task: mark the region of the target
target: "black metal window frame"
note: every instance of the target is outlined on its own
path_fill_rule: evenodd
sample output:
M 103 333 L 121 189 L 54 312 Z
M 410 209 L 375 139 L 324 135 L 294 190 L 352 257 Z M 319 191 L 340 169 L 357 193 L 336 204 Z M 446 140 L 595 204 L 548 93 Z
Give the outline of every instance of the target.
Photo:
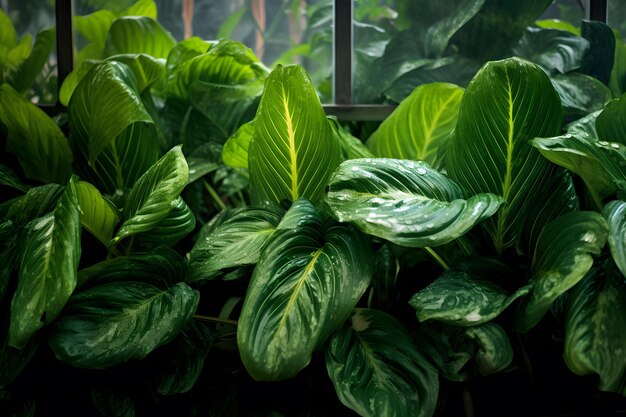
M 357 104 L 353 103 L 353 18 L 354 0 L 334 0 L 333 5 L 333 84 L 333 104 L 324 105 L 327 114 L 337 116 L 340 120 L 351 121 L 382 121 L 394 110 L 395 106 L 389 105 L 379 105 Z M 72 21 L 73 13 L 72 0 L 55 0 L 58 82 L 59 87 L 72 70 L 74 65 L 73 30 Z M 607 23 L 607 0 L 586 0 L 585 8 L 586 18 Z M 60 111 L 60 105 L 58 101 L 53 110 Z

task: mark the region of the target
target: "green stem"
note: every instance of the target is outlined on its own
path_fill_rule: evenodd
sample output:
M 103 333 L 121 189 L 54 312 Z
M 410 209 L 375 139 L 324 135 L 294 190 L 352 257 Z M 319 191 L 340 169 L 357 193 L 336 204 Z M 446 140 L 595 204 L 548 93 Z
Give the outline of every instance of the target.
M 223 319 L 218 317 L 207 316 L 199 314 L 195 314 L 194 313 L 193 318 L 198 320 L 212 323 L 227 324 L 237 326 L 239 321 L 227 319 Z
M 441 267 L 445 270 L 449 269 L 449 267 L 447 264 L 433 249 L 429 247 L 424 247 L 424 250 L 430 254 Z
M 205 188 L 212 198 L 213 200 L 221 210 L 225 210 L 226 206 L 217 193 L 209 183 L 205 180 L 204 183 Z

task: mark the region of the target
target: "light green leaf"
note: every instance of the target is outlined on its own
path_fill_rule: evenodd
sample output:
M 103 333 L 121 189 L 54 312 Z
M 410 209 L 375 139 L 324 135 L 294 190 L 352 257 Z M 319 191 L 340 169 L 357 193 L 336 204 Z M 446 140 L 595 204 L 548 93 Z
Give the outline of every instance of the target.
M 525 332 L 534 327 L 549 309 L 555 299 L 571 288 L 582 279 L 593 265 L 593 256 L 599 255 L 606 242 L 608 231 L 607 223 L 598 212 L 578 211 L 565 214 L 546 225 L 540 235 L 533 259 L 531 280 L 532 288 L 530 296 L 523 301 L 517 314 L 515 326 L 518 331 Z
M 173 74 L 181 64 L 195 57 L 205 53 L 218 42 L 216 41 L 207 41 L 195 36 L 184 40 L 177 43 L 170 51 L 167 58 L 166 68 L 166 72 L 169 80 Z
M 608 241 L 611 254 L 614 261 L 622 273 L 626 278 L 626 201 L 610 201 L 604 208 L 602 213 L 608 225 L 609 234 L 608 235 Z
M 421 321 L 433 319 L 446 323 L 462 326 L 470 326 L 488 322 L 496 317 L 517 299 L 529 293 L 531 287 L 525 286 L 511 294 L 488 278 L 495 276 L 499 278 L 512 275 L 508 269 L 494 262 L 489 263 L 472 265 L 448 269 L 437 279 L 410 299 L 409 304 L 416 309 L 417 318 Z
M 222 269 L 254 264 L 260 260 L 261 252 L 276 229 L 286 211 L 278 205 L 274 204 L 265 206 L 250 206 L 234 210 L 228 219 L 218 226 L 210 233 L 196 242 L 189 255 L 190 278 L 188 282 L 196 282 L 215 278 Z
M 72 153 L 67 139 L 55 122 L 40 109 L 25 99 L 7 84 L 2 84 L 0 88 L 0 122 L 7 126 L 8 134 L 6 145 L 7 150 L 16 156 L 27 178 L 36 180 L 46 183 L 52 182 L 64 184 L 68 181 L 72 172 Z
M 74 16 L 73 21 L 73 27 L 78 33 L 96 45 L 103 55 L 107 36 L 112 23 L 115 19 L 115 14 L 107 10 L 100 10 L 85 16 Z M 102 58 L 101 54 L 98 58 Z
M 568 22 L 563 20 L 555 19 L 542 19 L 544 20 L 539 20 L 534 23 L 539 27 L 545 29 L 555 29 L 563 31 L 567 31 L 575 35 L 581 36 L 579 28 Z
M 343 162 L 330 180 L 326 200 L 334 215 L 341 222 L 350 222 L 366 233 L 383 238 L 402 246 L 416 247 L 437 246 L 450 242 L 466 233 L 479 222 L 494 214 L 503 202 L 500 198 L 492 194 L 481 194 L 465 199 L 462 190 L 456 183 L 430 167 L 423 161 L 381 159 L 356 159 Z
M 339 163 L 341 158 L 339 142 L 328 122 L 314 87 L 307 73 L 302 67 L 296 65 L 287 67 L 277 66 L 268 78 L 254 124 L 255 129 L 254 138 L 250 144 L 249 153 L 250 184 L 252 201 L 256 203 L 267 201 L 279 202 L 284 199 L 294 201 L 301 197 L 314 201 L 321 200 L 328 179 Z
M 439 382 L 436 370 L 414 344 L 409 333 L 397 319 L 381 311 L 366 309 L 356 309 L 348 322 L 331 337 L 326 349 L 326 366 L 338 396 L 342 403 L 362 416 L 374 417 L 381 416 L 395 417 L 402 416 L 431 417 L 434 413 L 439 389 Z
M 626 289 L 623 276 L 610 265 L 600 269 L 594 269 L 573 290 L 569 302 L 565 327 L 565 344 L 564 359 L 570 370 L 579 375 L 597 374 L 600 378 L 599 390 L 610 391 L 626 395 L 626 357 L 623 350 L 626 345 Z
M 585 115 L 591 112 L 603 109 L 605 104 L 610 100 L 611 96 L 610 90 L 596 78 L 577 72 L 573 72 L 565 74 L 556 74 L 551 76 L 552 85 L 559 95 L 565 115 Z
M 160 246 L 166 246 L 173 247 L 195 229 L 196 222 L 196 218 L 194 214 L 182 197 L 178 197 L 175 202 L 173 207 L 169 214 L 152 229 L 144 233 L 136 234 L 133 243 L 140 251 L 154 248 Z
M 102 243 L 106 246 L 112 238 L 114 230 L 120 220 L 120 216 L 118 210 L 112 202 L 102 196 L 98 190 L 88 182 L 81 181 L 76 184 L 77 199 L 81 216 L 81 224 Z
M 586 133 L 574 134 L 570 134 L 549 138 L 538 138 L 531 140 L 531 144 L 537 148 L 545 158 L 572 171 L 582 178 L 598 205 L 601 206 L 601 200 L 617 191 L 615 181 L 623 181 L 626 176 L 626 148 L 621 144 L 591 139 Z
M 620 32 L 616 30 L 612 30 L 615 36 L 615 46 L 614 61 L 609 82 L 609 87 L 614 97 L 619 97 L 626 92 L 626 45 L 623 41 Z
M 142 359 L 157 347 L 171 341 L 189 320 L 196 309 L 199 299 L 199 293 L 181 282 L 164 291 L 149 284 L 137 282 L 117 282 L 94 287 L 74 296 L 68 304 L 64 313 L 56 322 L 49 343 L 57 358 L 74 366 L 93 369 L 105 368 L 134 359 Z
M 61 311 L 76 286 L 77 280 L 77 270 L 81 252 L 80 235 L 80 218 L 75 181 L 71 179 L 53 212 L 36 219 L 29 223 L 29 230 L 21 257 L 18 278 L 18 285 L 11 304 L 11 317 L 9 331 L 9 346 L 21 348 L 44 326 L 52 322 Z
M 125 54 L 117 55 L 107 58 L 108 61 L 117 61 L 125 64 L 134 72 L 137 89 L 140 94 L 147 88 L 158 82 L 163 82 L 165 79 L 165 59 L 159 58 L 155 58 L 149 55 L 142 53 L 136 54 Z
M 126 201 L 123 212 L 124 221 L 111 243 L 111 245 L 126 237 L 151 230 L 157 226 L 179 204 L 178 198 L 188 179 L 189 174 L 188 167 L 180 146 L 176 146 L 168 152 L 154 165 L 147 170 L 137 181 L 131 190 Z
M 579 68 L 585 54 L 588 50 L 590 46 L 588 41 L 582 37 L 571 33 L 567 31 L 552 29 L 544 29 L 532 27 L 527 27 L 525 32 L 517 46 L 513 50 L 513 54 L 533 62 L 539 65 L 549 73 L 557 73 L 564 74 Z
M 604 110 L 598 115 L 596 122 L 596 127 L 599 138 L 606 141 L 617 142 L 622 144 L 626 144 L 626 94 L 618 99 L 611 100 L 606 106 Z
M 38 341 L 33 341 L 21 349 L 17 349 L 8 345 L 9 316 L 5 315 L 2 320 L 2 324 L 0 334 L 0 388 L 7 386 L 17 377 L 21 374 L 35 354 L 39 345 Z
M 42 30 L 36 35 L 35 42 L 28 56 L 14 71 L 9 74 L 8 82 L 17 92 L 22 93 L 26 92 L 32 85 L 46 63 L 55 43 L 55 36 L 56 32 L 54 28 L 47 28 Z
M 445 146 L 448 139 L 456 124 L 460 104 L 463 93 L 463 89 L 452 84 L 442 83 L 433 83 L 416 87 L 409 97 L 405 99 L 368 139 L 367 146 L 377 157 L 418 160 L 422 160 L 433 166 L 437 165 L 437 156 L 439 148 Z
M 254 120 L 251 121 L 240 126 L 236 133 L 225 142 L 222 153 L 222 159 L 225 164 L 233 168 L 239 168 L 248 169 L 248 152 L 250 143 L 254 134 Z
M 127 16 L 118 18 L 111 24 L 106 41 L 104 52 L 104 56 L 110 56 L 120 54 L 139 54 L 141 53 L 153 56 L 155 58 L 167 58 L 170 50 L 173 48 L 176 42 L 170 33 L 155 19 L 145 16 Z
M 149 17 L 153 19 L 157 19 L 157 6 L 154 0 L 139 0 L 122 12 L 122 16 L 144 16 Z
M 350 133 L 341 125 L 336 117 L 332 116 L 327 116 L 328 123 L 330 124 L 337 136 L 340 146 L 342 155 L 344 160 L 348 159 L 369 158 L 373 158 L 374 156 L 372 152 L 365 146 L 361 140 L 355 137 Z
M 250 375 L 257 380 L 280 380 L 292 377 L 308 364 L 314 351 L 321 346 L 329 335 L 342 325 L 368 286 L 372 272 L 372 256 L 369 243 L 365 237 L 353 228 L 332 223 L 325 226 L 320 216 L 309 201 L 301 199 L 296 201 L 286 214 L 279 230 L 275 232 L 265 247 L 251 279 L 242 310 L 237 331 L 237 339 L 241 358 Z
M 496 250 L 500 253 L 504 248 L 514 245 L 524 225 L 529 206 L 538 203 L 535 197 L 543 179 L 550 169 L 550 164 L 528 143 L 529 139 L 539 136 L 551 136 L 559 133 L 561 124 L 561 103 L 546 74 L 536 65 L 518 58 L 509 59 L 487 63 L 476 75 L 469 85 L 462 100 L 456 128 L 448 143 L 446 167 L 451 178 L 455 179 L 472 194 L 492 193 L 502 197 L 506 202 L 495 216 L 484 223 L 484 228 L 492 237 Z
M 14 26 L 9 17 L 4 11 L 5 10 L 0 9 L 0 26 L 2 27 L 2 31 L 0 31 L 0 47 L 11 47 L 15 46 L 18 42 L 18 36 Z

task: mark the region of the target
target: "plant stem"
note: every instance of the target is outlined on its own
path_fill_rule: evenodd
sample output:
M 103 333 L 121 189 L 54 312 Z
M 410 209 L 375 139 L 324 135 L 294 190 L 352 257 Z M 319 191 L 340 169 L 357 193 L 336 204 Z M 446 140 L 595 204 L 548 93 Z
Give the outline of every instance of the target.
M 475 411 L 472 398 L 471 393 L 468 387 L 467 386 L 463 386 L 462 391 L 462 395 L 465 412 L 465 417 L 475 417 Z
M 424 250 L 430 254 L 441 267 L 445 270 L 449 269 L 449 267 L 447 264 L 433 249 L 429 247 L 424 247 Z
M 205 179 L 204 184 L 205 188 L 212 198 L 213 200 L 221 210 L 225 210 L 226 206 L 217 193 Z
M 207 322 L 223 324 L 227 324 L 237 326 L 239 321 L 227 319 L 223 319 L 218 317 L 207 316 L 199 314 L 195 314 L 194 313 L 193 318 L 198 320 Z

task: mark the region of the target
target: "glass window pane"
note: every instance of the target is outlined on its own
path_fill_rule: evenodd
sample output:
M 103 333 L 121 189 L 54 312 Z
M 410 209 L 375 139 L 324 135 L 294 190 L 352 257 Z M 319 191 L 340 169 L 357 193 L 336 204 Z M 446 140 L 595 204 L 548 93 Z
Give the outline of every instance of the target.
M 0 8 L 3 14 L 0 19 L 8 18 L 10 22 L 2 21 L 0 28 L 2 35 L 0 39 L 0 82 L 7 82 L 17 90 L 21 92 L 34 103 L 43 104 L 51 104 L 56 102 L 57 94 L 57 72 L 54 28 L 55 24 L 55 11 L 54 0 L 0 0 Z
M 626 0 L 612 0 L 608 2 L 608 24 L 614 29 L 618 30 L 621 35 L 623 40 L 626 40 Z
M 155 0 L 159 23 L 178 41 L 190 36 L 196 36 L 208 40 L 226 38 L 239 41 L 250 47 L 259 58 L 268 66 L 298 63 L 303 65 L 309 72 L 315 84 L 321 92 L 323 101 L 329 101 L 332 95 L 331 84 L 332 47 L 332 0 Z M 125 14 L 139 3 L 132 0 L 76 0 L 75 15 L 84 16 L 103 10 L 109 10 L 111 19 Z M 92 49 L 84 50 L 90 41 L 79 25 L 76 25 L 77 60 L 102 57 L 102 51 Z

